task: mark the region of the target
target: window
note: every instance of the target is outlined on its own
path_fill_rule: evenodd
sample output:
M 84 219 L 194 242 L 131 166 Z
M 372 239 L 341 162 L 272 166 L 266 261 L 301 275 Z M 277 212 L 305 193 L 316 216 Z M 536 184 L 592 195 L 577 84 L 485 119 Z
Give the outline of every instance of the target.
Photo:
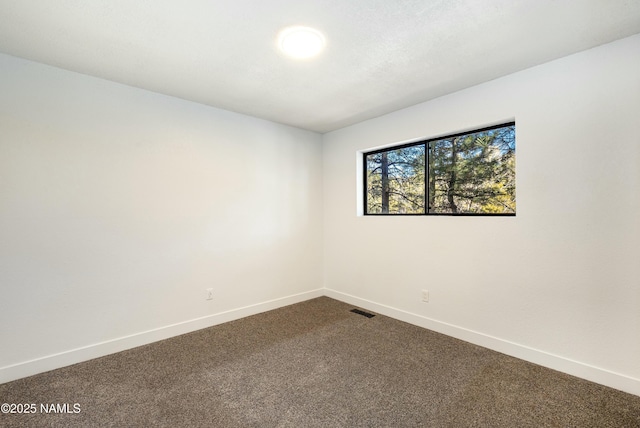
M 385 215 L 389 214 L 414 215 L 515 215 L 516 204 L 515 195 L 515 122 L 497 126 L 364 153 L 364 203 L 366 215 Z

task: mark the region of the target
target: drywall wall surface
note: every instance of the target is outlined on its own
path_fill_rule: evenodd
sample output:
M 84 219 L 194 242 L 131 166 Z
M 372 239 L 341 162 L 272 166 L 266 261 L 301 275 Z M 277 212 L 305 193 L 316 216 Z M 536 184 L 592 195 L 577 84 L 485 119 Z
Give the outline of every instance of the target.
M 324 135 L 325 285 L 329 294 L 423 322 L 423 324 L 464 337 L 468 333 L 480 343 L 503 343 L 507 352 L 516 348 L 548 356 L 562 370 L 562 360 L 627 378 L 640 395 L 640 162 L 640 34 Z M 358 216 L 361 179 L 358 163 L 359 152 L 394 143 L 449 134 L 516 119 L 517 216 L 513 217 Z M 430 303 L 421 303 L 421 289 L 430 291 Z
M 321 135 L 153 93 L 0 54 L 0 368 L 11 366 L 230 311 L 307 293 L 322 288 L 322 230 Z M 213 288 L 213 300 L 206 300 L 206 288 Z

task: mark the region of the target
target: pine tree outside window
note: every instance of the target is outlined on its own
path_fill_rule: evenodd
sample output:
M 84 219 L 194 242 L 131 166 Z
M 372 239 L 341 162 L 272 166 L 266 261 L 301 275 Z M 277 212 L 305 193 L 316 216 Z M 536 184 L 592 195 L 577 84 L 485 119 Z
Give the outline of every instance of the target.
M 515 186 L 515 122 L 492 127 L 364 153 L 365 215 L 515 215 L 516 209 Z

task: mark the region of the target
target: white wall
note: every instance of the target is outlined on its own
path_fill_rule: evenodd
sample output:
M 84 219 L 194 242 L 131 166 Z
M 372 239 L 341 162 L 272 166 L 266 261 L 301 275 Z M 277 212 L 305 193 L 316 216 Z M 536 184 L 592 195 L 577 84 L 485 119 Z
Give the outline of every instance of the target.
M 328 295 L 495 349 L 640 395 L 640 54 L 640 35 L 628 38 L 324 135 L 325 284 Z M 364 217 L 356 215 L 358 173 L 356 166 L 357 152 L 381 145 L 446 134 L 516 118 L 517 148 L 517 217 Z M 430 290 L 430 303 L 420 301 L 420 289 Z
M 321 135 L 176 99 L 0 54 L 0 382 L 115 351 L 322 294 L 322 244 Z M 215 300 L 206 302 L 204 288 L 214 288 Z

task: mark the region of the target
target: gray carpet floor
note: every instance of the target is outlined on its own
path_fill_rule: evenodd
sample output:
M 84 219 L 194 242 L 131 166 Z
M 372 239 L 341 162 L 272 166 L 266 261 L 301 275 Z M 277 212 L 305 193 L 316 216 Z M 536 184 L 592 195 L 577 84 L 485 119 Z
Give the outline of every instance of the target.
M 322 297 L 94 360 L 0 385 L 0 403 L 67 403 L 71 412 L 78 403 L 80 413 L 48 414 L 39 411 L 34 414 L 0 414 L 0 426 L 13 427 L 325 427 L 640 427 L 640 397 L 625 393 L 548 369 L 380 315 L 370 318 L 350 312 L 353 307 L 329 298 Z

